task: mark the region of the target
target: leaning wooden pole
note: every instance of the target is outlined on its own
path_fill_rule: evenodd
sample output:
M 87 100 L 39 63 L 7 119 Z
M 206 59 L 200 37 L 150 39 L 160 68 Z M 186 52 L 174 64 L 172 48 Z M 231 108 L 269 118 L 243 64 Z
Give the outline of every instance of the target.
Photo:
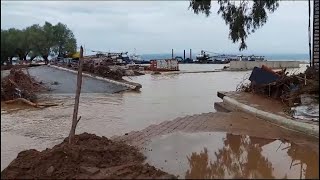
M 77 83 L 77 87 L 76 91 L 75 100 L 73 116 L 72 121 L 72 125 L 69 136 L 69 144 L 72 144 L 74 139 L 75 133 L 76 128 L 79 121 L 81 117 L 81 115 L 78 120 L 78 115 L 79 101 L 81 90 L 82 80 L 82 76 L 83 58 L 83 48 L 81 45 L 80 50 L 80 55 L 78 65 Z

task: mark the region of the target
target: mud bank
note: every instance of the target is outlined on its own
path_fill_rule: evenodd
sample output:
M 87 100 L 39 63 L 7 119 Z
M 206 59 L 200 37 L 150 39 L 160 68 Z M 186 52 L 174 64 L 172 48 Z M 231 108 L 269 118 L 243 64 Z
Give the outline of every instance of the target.
M 55 179 L 103 179 L 126 178 L 176 178 L 143 162 L 145 158 L 138 150 L 131 146 L 121 143 L 113 142 L 105 137 L 99 137 L 92 134 L 84 133 L 75 136 L 75 142 L 72 146 L 68 144 L 68 137 L 62 143 L 55 146 L 51 149 L 47 149 L 40 152 L 33 149 L 20 152 L 17 158 L 10 163 L 10 165 L 1 172 L 1 179 L 44 179 L 48 178 Z

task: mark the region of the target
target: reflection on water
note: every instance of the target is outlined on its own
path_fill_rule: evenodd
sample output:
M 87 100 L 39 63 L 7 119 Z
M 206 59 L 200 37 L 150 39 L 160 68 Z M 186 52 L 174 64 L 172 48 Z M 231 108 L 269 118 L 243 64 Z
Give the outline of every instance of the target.
M 279 178 L 319 178 L 319 169 L 318 152 L 314 152 L 294 144 L 277 140 L 271 140 L 246 136 L 218 133 L 200 133 L 194 134 L 177 133 L 154 139 L 149 145 L 146 152 L 148 162 L 171 173 L 178 175 L 182 178 L 192 179 L 233 178 L 266 178 L 270 179 Z M 179 146 L 186 145 L 182 148 Z

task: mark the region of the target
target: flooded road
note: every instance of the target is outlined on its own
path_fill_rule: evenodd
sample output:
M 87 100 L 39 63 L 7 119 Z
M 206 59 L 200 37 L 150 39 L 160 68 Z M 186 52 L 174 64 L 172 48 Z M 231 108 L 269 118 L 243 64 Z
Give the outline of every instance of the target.
M 209 112 L 214 112 L 213 103 L 222 101 L 217 96 L 217 91 L 232 91 L 236 89 L 236 85 L 240 83 L 245 76 L 249 76 L 251 71 L 246 72 L 221 72 L 189 74 L 159 75 L 146 75 L 127 78 L 128 80 L 142 84 L 141 92 L 124 92 L 115 94 L 105 93 L 82 93 L 80 99 L 79 116 L 82 116 L 77 128 L 77 133 L 87 132 L 102 136 L 110 137 L 114 135 L 121 135 L 133 130 L 140 130 L 152 124 L 158 124 L 164 121 L 183 116 Z M 23 150 L 34 148 L 40 150 L 58 143 L 68 135 L 70 129 L 73 110 L 74 98 L 74 93 L 56 92 L 49 95 L 53 102 L 63 103 L 61 106 L 51 107 L 40 110 L 33 108 L 18 110 L 19 107 L 10 107 L 1 105 L 1 171 L 16 157 L 17 153 Z M 205 70 L 212 70 L 221 68 L 221 65 L 180 65 L 181 69 L 192 70 L 201 68 Z M 61 79 L 65 76 L 59 76 Z M 109 88 L 104 90 L 108 92 Z
M 319 178 L 319 154 L 303 147 L 291 143 L 278 140 L 271 140 L 241 135 L 235 135 L 218 132 L 204 133 L 185 133 L 179 132 L 154 138 L 150 144 L 146 148 L 145 153 L 147 157 L 147 163 L 165 171 L 183 178 L 191 179 L 234 178 L 265 178 L 269 179 L 277 178 L 302 179 Z

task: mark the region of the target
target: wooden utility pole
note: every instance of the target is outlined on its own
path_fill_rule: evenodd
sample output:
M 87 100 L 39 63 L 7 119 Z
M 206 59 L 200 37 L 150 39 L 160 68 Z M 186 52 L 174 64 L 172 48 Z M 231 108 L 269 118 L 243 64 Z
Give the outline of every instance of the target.
M 78 65 L 77 83 L 77 86 L 75 100 L 73 116 L 72 121 L 72 125 L 69 136 L 69 144 L 72 144 L 74 139 L 75 133 L 76 128 L 78 123 L 81 118 L 81 115 L 78 119 L 77 115 L 78 116 L 79 101 L 81 90 L 82 80 L 82 76 L 83 58 L 83 48 L 81 45 L 80 50 L 80 55 Z

